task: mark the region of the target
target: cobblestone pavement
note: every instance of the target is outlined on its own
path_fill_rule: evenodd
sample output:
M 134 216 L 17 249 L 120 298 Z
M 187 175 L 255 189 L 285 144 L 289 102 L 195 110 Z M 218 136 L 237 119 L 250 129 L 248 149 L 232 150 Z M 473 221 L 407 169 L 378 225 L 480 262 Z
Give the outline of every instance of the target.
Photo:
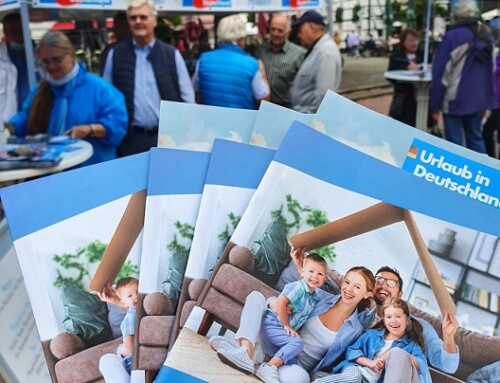
M 383 57 L 361 58 L 344 57 L 344 64 L 342 74 L 341 84 L 339 88 L 339 93 L 352 92 L 356 90 L 371 87 L 375 88 L 380 87 L 386 87 L 390 84 L 384 79 L 384 73 L 387 69 L 388 63 L 388 57 Z M 367 98 L 363 98 L 363 90 L 359 90 L 360 94 L 357 102 L 366 107 L 379 113 L 386 115 L 388 114 L 390 105 L 392 98 L 391 94 L 372 97 L 366 92 Z
M 343 66 L 341 83 L 339 89 L 340 93 L 363 87 L 385 85 L 389 84 L 384 77 L 384 72 L 387 70 L 389 58 L 385 57 L 359 58 L 344 57 L 344 66 Z

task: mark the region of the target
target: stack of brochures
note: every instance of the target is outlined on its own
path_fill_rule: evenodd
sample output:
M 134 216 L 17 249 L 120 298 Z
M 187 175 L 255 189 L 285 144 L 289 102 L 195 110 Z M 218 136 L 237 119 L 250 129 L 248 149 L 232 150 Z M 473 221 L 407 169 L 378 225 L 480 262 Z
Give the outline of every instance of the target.
M 454 302 L 426 244 L 444 231 L 453 229 L 455 242 L 450 246 L 450 257 L 467 266 L 469 261 L 486 262 L 485 270 L 500 270 L 500 251 L 473 251 L 479 233 L 500 238 L 499 161 L 466 149 L 369 110 L 330 91 L 315 115 L 305 115 L 263 101 L 258 112 L 162 101 L 157 149 L 1 189 L 0 193 L 21 272 L 8 272 L 16 265 L 15 253 L 0 259 L 0 303 L 0 332 L 0 372 L 9 383 L 47 383 L 51 381 L 79 383 L 102 380 L 101 370 L 109 358 L 122 358 L 115 352 L 123 340 L 120 325 L 126 310 L 102 301 L 95 295 L 124 277 L 137 277 L 140 296 L 135 316 L 139 336 L 134 336 L 132 382 L 180 382 L 258 382 L 222 363 L 208 344 L 208 337 L 223 329 L 236 330 L 245 298 L 253 289 L 277 296 L 290 274 L 290 244 L 316 251 L 327 260 L 328 267 L 344 275 L 352 266 L 364 266 L 373 271 L 387 265 L 399 270 L 405 283 L 405 299 L 435 313 L 454 312 L 463 327 L 482 329 L 483 325 L 497 332 L 499 327 L 496 300 L 500 287 L 500 276 L 489 272 L 468 274 L 466 282 L 490 293 L 474 307 L 464 299 Z M 28 144 L 38 153 L 35 159 L 21 159 L 32 164 L 59 160 L 60 146 Z M 235 246 L 250 258 L 237 264 L 228 254 Z M 421 265 L 427 284 L 417 283 L 414 271 Z M 0 164 L 10 162 L 11 147 L 5 149 Z M 230 340 L 233 332 L 223 331 Z
M 29 144 L 22 144 L 18 145 L 12 144 L 3 145 L 0 149 L 0 170 L 7 170 L 31 168 L 44 168 L 57 166 L 62 160 L 61 155 L 65 148 L 64 146 L 58 145 L 53 145 L 46 143 L 33 143 Z

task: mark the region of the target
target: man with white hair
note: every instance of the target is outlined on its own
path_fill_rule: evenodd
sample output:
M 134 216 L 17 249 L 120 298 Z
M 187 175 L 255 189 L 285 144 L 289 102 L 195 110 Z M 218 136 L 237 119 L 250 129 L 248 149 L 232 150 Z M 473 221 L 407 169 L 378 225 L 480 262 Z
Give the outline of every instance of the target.
M 302 46 L 307 49 L 305 58 L 295 78 L 290 91 L 290 96 L 292 108 L 297 111 L 304 113 L 315 113 L 328 89 L 336 91 L 340 83 L 341 75 L 341 58 L 339 49 L 328 34 L 325 23 L 321 14 L 313 10 L 308 10 L 298 19 L 294 22 L 294 26 L 298 27 L 298 37 Z
M 467 147 L 478 152 L 485 153 L 485 146 L 481 131 L 482 114 L 486 110 L 495 108 L 494 71 L 493 46 L 494 42 L 486 27 L 477 20 L 478 10 L 476 3 L 470 0 L 459 0 L 454 5 L 452 12 L 455 23 L 444 35 L 434 59 L 432 69 L 432 79 L 430 97 L 430 111 L 436 120 L 442 111 L 446 139 L 459 145 L 463 143 L 462 135 L 464 134 Z
M 303 61 L 306 51 L 301 47 L 289 41 L 288 37 L 291 30 L 291 25 L 290 21 L 285 13 L 276 13 L 271 16 L 268 27 L 269 33 L 269 39 L 263 42 L 256 50 L 255 56 L 263 62 L 268 79 L 271 91 L 270 101 L 276 104 L 286 107 L 290 107 L 290 98 L 289 93 L 291 85 Z
M 194 102 L 194 92 L 185 63 L 179 51 L 170 45 L 156 39 L 154 29 L 157 24 L 157 13 L 152 0 L 131 0 L 127 10 L 127 16 L 133 38 L 118 43 L 109 51 L 103 77 L 117 87 L 125 96 L 127 111 L 129 115 L 129 127 L 128 132 L 118 149 L 119 157 L 146 151 L 157 145 L 160 104 L 161 100 L 175 101 Z
M 246 32 L 246 25 L 239 15 L 231 15 L 221 19 L 217 28 L 218 48 L 202 54 L 197 64 L 193 78 L 193 84 L 195 89 L 197 102 L 208 105 L 248 109 L 257 109 L 260 101 L 269 99 L 269 90 L 263 65 L 244 51 Z

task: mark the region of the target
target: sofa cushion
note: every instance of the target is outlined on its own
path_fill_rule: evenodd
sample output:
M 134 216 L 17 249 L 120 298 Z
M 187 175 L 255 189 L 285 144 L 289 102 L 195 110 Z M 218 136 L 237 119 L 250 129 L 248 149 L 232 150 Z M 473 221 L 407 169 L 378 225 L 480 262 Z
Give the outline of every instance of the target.
M 93 382 L 101 378 L 101 374 L 99 370 L 99 359 L 105 354 L 111 353 L 115 354 L 118 346 L 122 341 L 121 337 L 116 339 L 82 351 L 78 353 L 58 361 L 55 366 L 55 370 L 58 381 L 58 383 Z
M 251 250 L 255 258 L 255 268 L 254 275 L 259 279 L 271 286 L 275 285 L 281 273 L 290 261 L 290 250 L 291 250 L 281 218 L 275 218 L 268 226 L 260 238 L 252 244 Z
M 229 263 L 244 271 L 248 273 L 253 274 L 255 266 L 255 260 L 254 256 L 251 251 L 247 247 L 241 246 L 235 246 L 230 249 L 228 259 Z
M 163 347 L 145 346 L 141 345 L 139 348 L 138 369 L 140 370 L 153 371 L 158 371 L 164 363 L 167 356 L 167 347 Z
M 175 316 L 146 316 L 141 319 L 139 337 L 139 342 L 141 345 L 154 346 L 159 346 L 168 347 L 171 330 L 175 320 Z
M 143 304 L 144 310 L 147 315 L 154 316 L 173 315 L 174 309 L 173 305 L 170 299 L 160 292 L 154 292 L 146 295 L 144 298 Z
M 234 300 L 243 305 L 248 295 L 253 291 L 260 291 L 266 298 L 272 296 L 278 296 L 278 292 L 253 276 L 229 264 L 223 264 L 218 271 L 212 282 L 212 286 L 230 297 Z
M 76 335 L 68 332 L 64 332 L 59 334 L 50 341 L 50 350 L 53 355 L 58 359 L 62 359 L 72 355 L 81 351 L 86 348 L 86 346 L 82 339 Z
M 101 301 L 98 296 L 90 293 L 80 288 L 70 285 L 65 285 L 62 289 L 62 299 L 64 314 L 63 325 L 66 331 L 73 333 L 77 335 L 86 342 L 91 341 L 96 338 L 103 340 L 109 340 L 111 337 L 111 330 L 108 320 L 107 304 Z
M 193 300 L 197 300 L 199 297 L 207 281 L 206 279 L 194 279 L 189 283 L 188 290 L 188 294 L 190 299 Z

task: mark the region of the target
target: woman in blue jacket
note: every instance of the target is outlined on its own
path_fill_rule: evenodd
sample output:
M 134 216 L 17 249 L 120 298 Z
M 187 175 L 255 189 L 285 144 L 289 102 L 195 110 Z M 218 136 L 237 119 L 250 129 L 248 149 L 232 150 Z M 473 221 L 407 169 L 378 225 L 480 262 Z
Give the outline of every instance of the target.
M 116 158 L 116 149 L 127 132 L 128 118 L 123 95 L 113 86 L 97 76 L 87 72 L 85 65 L 78 62 L 73 45 L 66 35 L 57 31 L 49 31 L 42 38 L 37 48 L 37 55 L 46 77 L 37 85 L 33 88 L 24 103 L 22 110 L 13 116 L 9 122 L 13 134 L 20 137 L 40 133 L 47 133 L 53 136 L 68 135 L 75 139 L 80 138 L 86 140 L 93 145 L 94 154 L 82 165 L 88 165 Z

